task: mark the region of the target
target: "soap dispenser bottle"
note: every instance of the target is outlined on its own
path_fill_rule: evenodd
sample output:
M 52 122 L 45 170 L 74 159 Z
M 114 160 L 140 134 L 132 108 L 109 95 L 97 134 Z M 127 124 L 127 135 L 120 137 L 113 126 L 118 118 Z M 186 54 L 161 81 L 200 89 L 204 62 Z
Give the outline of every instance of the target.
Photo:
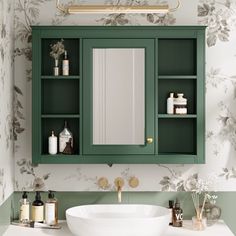
M 20 201 L 20 215 L 19 219 L 21 223 L 28 223 L 30 219 L 30 203 L 28 199 L 27 193 L 25 190 L 22 195 L 22 199 Z
M 43 223 L 44 219 L 44 204 L 42 200 L 41 202 L 41 196 L 39 191 L 36 191 L 35 201 L 32 204 L 32 221 L 36 222 Z
M 170 97 L 167 98 L 167 114 L 174 114 L 174 93 L 170 93 Z
M 53 225 L 53 226 L 58 224 L 58 201 L 55 197 L 54 195 L 54 191 L 49 190 L 48 199 L 45 203 L 45 223 L 50 226 Z
M 180 207 L 180 203 L 178 199 L 176 199 L 175 206 L 173 209 L 173 226 L 176 227 L 182 227 L 183 225 L 183 211 Z
M 173 200 L 169 200 L 169 205 L 170 219 L 169 225 L 173 225 L 173 213 L 174 201 Z

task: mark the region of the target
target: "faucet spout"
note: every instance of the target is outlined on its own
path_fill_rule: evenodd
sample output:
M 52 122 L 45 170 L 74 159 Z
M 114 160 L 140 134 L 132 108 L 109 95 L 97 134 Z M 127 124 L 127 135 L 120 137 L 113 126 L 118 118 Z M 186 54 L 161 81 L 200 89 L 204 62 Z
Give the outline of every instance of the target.
M 118 199 L 118 203 L 121 203 L 122 201 L 122 188 L 124 185 L 124 180 L 120 177 L 119 177 L 115 179 L 115 185 L 117 189 L 117 192 L 118 196 L 117 194 Z
M 118 203 L 121 203 L 122 201 L 122 187 L 120 186 L 119 185 L 117 189 L 118 193 Z

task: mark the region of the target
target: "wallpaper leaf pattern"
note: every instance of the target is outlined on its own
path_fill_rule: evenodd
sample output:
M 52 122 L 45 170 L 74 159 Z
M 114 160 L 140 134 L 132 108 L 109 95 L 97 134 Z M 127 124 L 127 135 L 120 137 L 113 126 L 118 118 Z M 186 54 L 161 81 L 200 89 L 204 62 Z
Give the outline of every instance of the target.
M 199 23 L 204 25 L 208 25 L 207 34 L 207 45 L 210 47 L 215 46 L 218 40 L 222 42 L 228 42 L 230 37 L 231 29 L 230 29 L 236 19 L 236 9 L 233 5 L 235 4 L 233 0 L 216 1 L 214 0 L 202 0 L 198 6 L 198 9 Z
M 126 14 L 120 13 L 122 14 L 108 14 L 108 15 L 97 20 L 97 22 L 101 23 L 104 25 L 118 26 L 119 25 L 123 26 L 126 25 L 136 23 L 134 20 L 134 15 L 132 14 Z M 139 16 L 143 17 L 147 22 L 151 24 L 162 25 L 170 25 L 175 24 L 176 19 L 174 18 L 173 14 L 169 13 L 167 14 L 135 14 L 136 17 Z M 120 4 L 127 5 L 148 5 L 148 1 L 132 0 L 128 0 L 124 2 L 123 2 L 119 0 L 117 1 L 109 1 L 107 2 L 111 5 L 122 5 Z M 167 2 L 165 1 L 157 1 L 156 4 L 164 4 Z
M 40 191 L 47 190 L 45 182 L 50 176 L 50 173 L 43 174 L 42 176 L 38 176 L 35 171 L 38 166 L 39 165 L 33 165 L 31 161 L 24 159 L 20 159 L 22 160 L 17 161 L 17 165 L 19 168 L 19 170 L 22 175 L 24 174 L 29 175 L 33 177 L 33 181 L 27 186 L 25 186 L 23 190 L 29 190 Z M 18 182 L 16 180 L 16 186 L 18 186 Z
M 20 122 L 23 120 L 25 120 L 24 115 L 22 109 L 23 111 L 23 106 L 19 98 L 19 96 L 23 96 L 23 94 L 20 88 L 16 86 L 14 86 L 14 111 L 13 128 L 13 134 L 14 140 L 17 140 L 18 135 L 22 133 L 25 129 L 22 126 Z
M 13 189 L 13 167 L 14 163 L 13 142 L 13 111 L 12 98 L 13 76 L 13 49 L 14 41 L 13 43 L 14 35 L 13 13 L 14 7 L 13 0 L 0 0 L 0 205 L 5 201 L 8 196 L 12 193 Z

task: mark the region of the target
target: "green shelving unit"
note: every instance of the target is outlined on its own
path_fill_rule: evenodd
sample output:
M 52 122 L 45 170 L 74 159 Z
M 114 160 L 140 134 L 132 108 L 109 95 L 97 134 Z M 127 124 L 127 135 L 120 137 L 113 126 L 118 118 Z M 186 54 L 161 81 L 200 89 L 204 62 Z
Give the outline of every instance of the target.
M 32 108 L 32 142 L 33 146 L 32 155 L 32 163 L 52 164 L 101 163 L 113 164 L 117 163 L 152 164 L 158 163 L 173 164 L 199 164 L 205 162 L 205 51 L 205 26 L 121 26 L 117 27 L 93 26 L 32 26 L 33 38 L 33 70 L 32 91 L 33 95 Z M 92 145 L 92 103 L 91 62 L 92 58 L 90 52 L 92 47 L 97 45 L 104 48 L 108 47 L 143 47 L 146 51 L 146 72 L 145 76 L 146 86 L 146 113 L 145 117 L 146 123 L 145 132 L 147 136 L 152 135 L 155 142 L 149 146 L 129 145 L 125 147 L 118 145 Z M 57 136 L 63 128 L 65 119 L 74 136 L 74 155 L 52 155 L 48 155 L 48 137 L 53 129 Z M 50 46 L 62 39 L 69 56 L 70 64 L 70 76 L 52 76 L 54 61 L 49 55 L 51 49 Z M 168 115 L 166 109 L 166 101 L 170 92 L 183 93 L 188 100 L 188 115 Z

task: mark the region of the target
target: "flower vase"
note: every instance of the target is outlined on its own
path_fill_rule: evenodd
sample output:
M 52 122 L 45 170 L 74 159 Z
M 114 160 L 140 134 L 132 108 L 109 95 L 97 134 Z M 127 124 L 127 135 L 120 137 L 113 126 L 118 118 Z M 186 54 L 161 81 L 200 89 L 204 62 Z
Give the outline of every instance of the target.
M 55 59 L 55 65 L 53 69 L 53 75 L 55 76 L 59 76 L 59 60 L 57 59 Z
M 207 225 L 207 221 L 206 217 L 193 216 L 192 219 L 193 230 L 198 231 L 202 231 L 206 229 Z

